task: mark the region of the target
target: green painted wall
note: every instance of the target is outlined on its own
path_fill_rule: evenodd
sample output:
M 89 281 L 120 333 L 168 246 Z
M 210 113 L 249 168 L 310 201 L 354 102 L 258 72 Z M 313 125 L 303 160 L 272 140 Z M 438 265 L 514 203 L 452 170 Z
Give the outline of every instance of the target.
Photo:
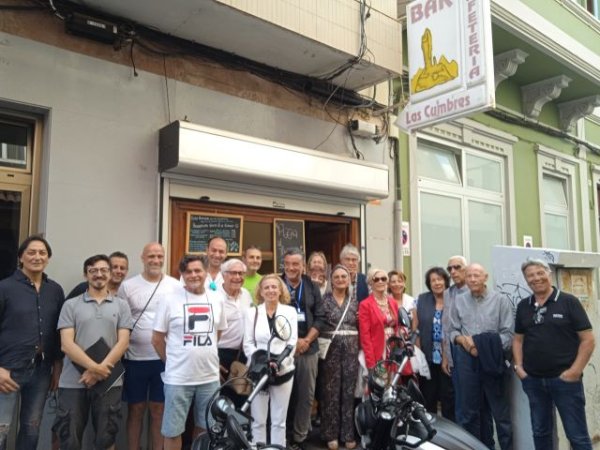
M 522 2 L 575 39 L 596 53 L 600 53 L 600 33 L 595 29 L 587 25 L 578 17 L 573 14 L 567 7 L 563 5 L 561 0 L 522 0 Z

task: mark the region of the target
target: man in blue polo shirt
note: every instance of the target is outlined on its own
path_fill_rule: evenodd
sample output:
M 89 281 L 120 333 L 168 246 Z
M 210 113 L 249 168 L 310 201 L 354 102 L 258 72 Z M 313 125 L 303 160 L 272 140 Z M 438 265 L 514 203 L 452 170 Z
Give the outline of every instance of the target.
M 36 448 L 44 405 L 49 388 L 56 388 L 62 365 L 62 359 L 56 326 L 64 298 L 63 289 L 56 283 L 48 278 L 44 272 L 52 255 L 52 251 L 47 241 L 39 236 L 30 236 L 22 243 L 17 252 L 19 260 L 19 267 L 12 276 L 0 282 L 0 449 L 5 450 L 15 408 L 20 398 L 19 430 L 15 450 L 30 450 Z
M 592 446 L 586 422 L 584 390 L 582 380 L 583 370 L 589 361 L 595 346 L 595 342 L 591 324 L 581 303 L 577 298 L 552 286 L 551 272 L 547 263 L 542 260 L 532 259 L 523 263 L 521 269 L 526 281 L 533 292 L 530 297 L 522 300 L 517 307 L 513 345 L 514 367 L 516 374 L 522 381 L 523 388 L 529 399 L 534 442 L 536 450 L 545 450 L 554 448 L 553 437 L 553 404 L 558 410 L 568 439 L 573 450 L 591 450 Z

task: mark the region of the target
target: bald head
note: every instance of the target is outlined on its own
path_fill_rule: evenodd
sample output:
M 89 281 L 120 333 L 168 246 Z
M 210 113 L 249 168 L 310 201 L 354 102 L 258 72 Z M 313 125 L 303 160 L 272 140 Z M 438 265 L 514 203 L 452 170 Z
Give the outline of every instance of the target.
M 488 274 L 484 267 L 480 264 L 474 263 L 467 266 L 466 271 L 466 283 L 473 296 L 481 296 L 485 294 L 486 290 L 486 283 L 488 278 Z
M 156 281 L 161 277 L 165 254 L 163 246 L 157 242 L 150 242 L 144 246 L 141 257 L 142 262 L 144 267 L 143 276 L 147 281 Z

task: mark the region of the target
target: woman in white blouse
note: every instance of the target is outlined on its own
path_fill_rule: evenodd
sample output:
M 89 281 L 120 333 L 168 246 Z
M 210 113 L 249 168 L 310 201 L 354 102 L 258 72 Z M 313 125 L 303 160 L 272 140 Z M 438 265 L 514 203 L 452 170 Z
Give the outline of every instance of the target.
M 247 312 L 244 339 L 244 351 L 249 361 L 256 350 L 266 350 L 271 336 L 276 316 L 283 316 L 290 322 L 292 334 L 289 340 L 285 342 L 275 338 L 271 344 L 270 351 L 273 356 L 280 354 L 288 344 L 295 348 L 298 334 L 297 329 L 297 313 L 295 309 L 288 305 L 290 301 L 289 293 L 278 274 L 271 274 L 263 277 L 259 283 L 255 297 L 258 304 L 257 308 L 252 308 Z M 251 406 L 253 443 L 266 443 L 266 424 L 270 406 L 271 428 L 270 432 L 271 444 L 286 446 L 286 419 L 288 406 L 292 389 L 294 372 L 294 352 L 284 359 L 273 383 L 256 396 Z

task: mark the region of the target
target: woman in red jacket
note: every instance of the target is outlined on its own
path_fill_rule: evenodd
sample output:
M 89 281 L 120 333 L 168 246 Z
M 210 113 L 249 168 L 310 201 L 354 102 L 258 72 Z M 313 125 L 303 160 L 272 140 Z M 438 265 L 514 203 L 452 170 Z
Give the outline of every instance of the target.
M 398 326 L 398 308 L 397 303 L 388 293 L 388 274 L 382 269 L 371 269 L 368 274 L 367 281 L 371 289 L 371 294 L 359 304 L 358 320 L 359 324 L 359 335 L 361 347 L 364 353 L 366 367 L 370 372 L 378 361 L 385 358 L 386 339 L 397 334 Z

